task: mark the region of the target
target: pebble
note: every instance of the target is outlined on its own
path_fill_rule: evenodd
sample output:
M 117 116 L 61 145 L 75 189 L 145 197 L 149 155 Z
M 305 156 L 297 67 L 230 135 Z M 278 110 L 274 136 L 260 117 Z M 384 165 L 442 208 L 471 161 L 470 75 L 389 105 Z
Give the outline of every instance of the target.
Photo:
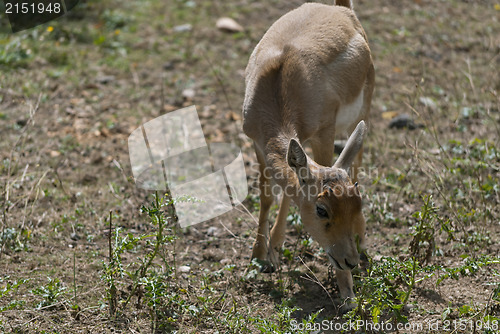
M 115 80 L 115 76 L 111 75 L 101 75 L 96 78 L 96 81 L 101 84 L 107 84 Z
M 437 110 L 437 106 L 436 104 L 431 98 L 427 97 L 420 97 L 419 99 L 420 103 L 434 111 Z
M 183 24 L 181 25 L 176 26 L 172 29 L 176 32 L 186 32 L 191 30 L 192 29 L 192 25 L 190 24 Z
M 182 96 L 187 99 L 193 99 L 195 96 L 195 90 L 190 88 L 189 88 L 182 90 Z
M 218 19 L 216 23 L 216 27 L 220 30 L 233 33 L 236 32 L 240 32 L 244 31 L 244 28 L 233 19 L 228 17 L 225 17 Z
M 389 124 L 389 128 L 395 128 L 399 129 L 406 128 L 412 130 L 423 127 L 424 126 L 420 124 L 416 124 L 411 117 L 407 114 L 402 114 L 395 117 L 391 120 Z
M 189 266 L 180 266 L 178 269 L 179 272 L 184 273 L 189 273 L 191 269 Z
M 219 233 L 219 229 L 216 227 L 212 226 L 207 229 L 207 236 L 217 236 Z

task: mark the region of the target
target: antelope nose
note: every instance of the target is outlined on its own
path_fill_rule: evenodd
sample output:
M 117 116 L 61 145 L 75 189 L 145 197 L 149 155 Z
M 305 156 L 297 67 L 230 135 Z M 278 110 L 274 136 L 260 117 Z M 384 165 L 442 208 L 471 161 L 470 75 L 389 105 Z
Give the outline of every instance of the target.
M 356 264 L 351 264 L 347 259 L 346 257 L 345 262 L 345 263 L 347 266 L 348 267 L 352 270 L 353 269 L 357 266 L 357 262 Z

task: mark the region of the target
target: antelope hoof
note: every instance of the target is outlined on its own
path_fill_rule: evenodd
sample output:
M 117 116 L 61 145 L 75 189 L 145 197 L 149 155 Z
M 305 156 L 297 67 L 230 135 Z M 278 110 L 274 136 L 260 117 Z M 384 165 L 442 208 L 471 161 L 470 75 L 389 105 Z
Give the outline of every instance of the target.
M 261 265 L 260 271 L 263 273 L 271 273 L 275 272 L 275 268 L 272 263 L 268 262 L 270 261 L 264 261 L 267 263 L 263 265 Z
M 253 258 L 252 261 L 252 263 L 256 263 L 259 267 L 259 271 L 263 273 L 271 273 L 275 271 L 275 268 L 271 262 L 267 260 L 263 260 L 258 258 Z
M 269 251 L 268 258 L 274 268 L 274 269 L 278 269 L 280 265 L 279 258 L 279 252 L 273 248 L 270 247 Z

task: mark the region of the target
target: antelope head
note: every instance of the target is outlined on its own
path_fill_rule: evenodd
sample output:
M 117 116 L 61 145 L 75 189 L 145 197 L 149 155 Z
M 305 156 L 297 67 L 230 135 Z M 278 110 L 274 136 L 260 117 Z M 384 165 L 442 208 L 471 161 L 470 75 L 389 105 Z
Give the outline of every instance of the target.
M 352 270 L 359 262 L 360 249 L 364 248 L 365 220 L 362 213 L 362 200 L 357 184 L 353 184 L 347 171 L 361 148 L 366 131 L 366 124 L 362 120 L 349 138 L 345 147 L 334 165 L 330 167 L 321 166 L 308 157 L 299 143 L 294 139 L 290 140 L 287 156 L 287 163 L 296 174 L 296 194 L 295 201 L 299 207 L 304 228 L 320 245 L 325 250 L 331 264 L 337 269 L 344 270 Z

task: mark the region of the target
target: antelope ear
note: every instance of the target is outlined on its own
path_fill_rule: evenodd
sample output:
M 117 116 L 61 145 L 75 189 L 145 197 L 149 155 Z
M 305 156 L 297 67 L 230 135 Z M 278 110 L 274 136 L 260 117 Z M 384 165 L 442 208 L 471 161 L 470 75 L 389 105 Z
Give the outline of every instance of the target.
M 300 145 L 296 139 L 290 139 L 287 155 L 287 162 L 290 167 L 294 170 L 298 177 L 301 184 L 304 182 L 307 177 L 308 173 L 307 162 L 307 157 L 303 149 Z
M 363 120 L 358 123 L 358 124 L 353 132 L 349 138 L 344 148 L 336 162 L 335 161 L 334 167 L 339 168 L 346 170 L 350 167 L 354 159 L 359 151 L 362 147 L 364 138 L 367 131 L 367 126 Z

